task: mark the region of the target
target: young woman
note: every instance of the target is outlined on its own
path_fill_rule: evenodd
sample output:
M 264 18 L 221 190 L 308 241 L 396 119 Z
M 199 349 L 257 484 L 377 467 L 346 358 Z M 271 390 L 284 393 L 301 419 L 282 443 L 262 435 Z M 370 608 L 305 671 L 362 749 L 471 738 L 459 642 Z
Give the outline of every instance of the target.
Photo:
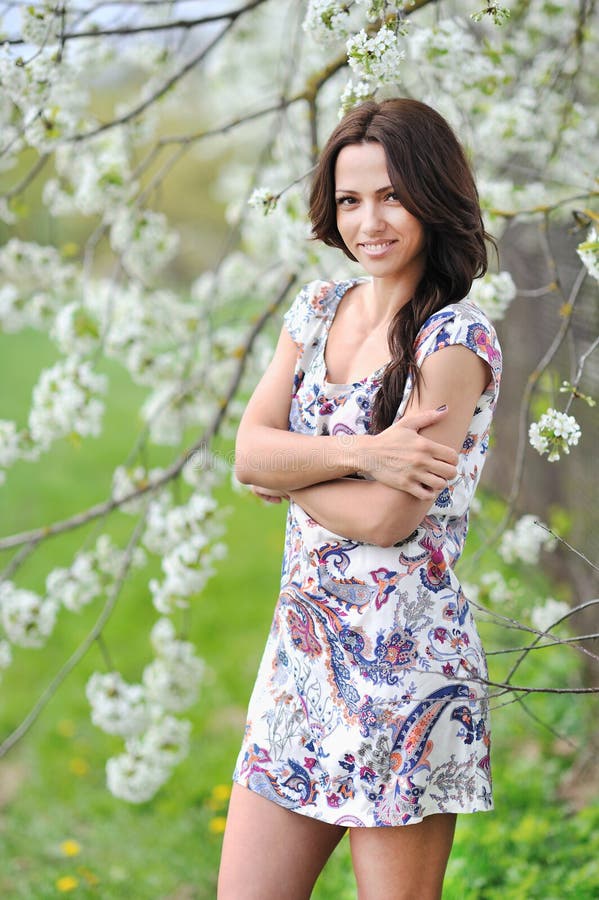
M 238 431 L 236 468 L 239 479 L 267 498 L 289 500 L 281 592 L 251 701 L 244 741 L 236 767 L 219 880 L 219 900 L 300 900 L 307 897 L 333 848 L 348 829 L 359 900 L 431 900 L 440 896 L 457 814 L 492 808 L 484 654 L 468 604 L 453 569 L 465 541 L 469 506 L 483 466 L 500 377 L 501 356 L 495 332 L 481 311 L 466 298 L 473 279 L 486 271 L 485 235 L 474 182 L 460 145 L 445 120 L 428 106 L 409 99 L 364 103 L 341 120 L 323 151 L 313 182 L 310 210 L 314 236 L 358 261 L 370 277 L 339 282 L 314 282 L 302 289 L 288 312 L 273 359 L 249 402 Z

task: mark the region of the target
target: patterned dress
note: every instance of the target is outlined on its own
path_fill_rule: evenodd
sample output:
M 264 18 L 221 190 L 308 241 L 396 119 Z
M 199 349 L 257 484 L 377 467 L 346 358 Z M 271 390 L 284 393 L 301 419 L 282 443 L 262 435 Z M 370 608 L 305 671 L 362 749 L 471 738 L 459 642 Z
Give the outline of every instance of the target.
M 325 822 L 347 826 L 388 826 L 415 823 L 432 813 L 481 811 L 492 809 L 488 704 L 484 683 L 486 663 L 474 619 L 453 568 L 462 551 L 467 531 L 468 512 L 487 452 L 490 426 L 499 388 L 502 358 L 495 331 L 481 311 L 465 299 L 430 316 L 417 336 L 416 357 L 419 365 L 431 353 L 453 344 L 465 345 L 490 365 L 493 376 L 478 403 L 459 457 L 457 477 L 440 493 L 416 531 L 390 548 L 347 539 L 322 527 L 293 502 L 289 505 L 280 594 L 250 704 L 244 740 L 233 777 L 237 782 L 287 808 Z M 367 433 L 374 395 L 381 382 L 383 369 L 353 384 L 328 383 L 323 349 L 339 301 L 356 280 L 335 283 L 314 281 L 301 291 L 285 316 L 286 327 L 299 348 L 288 429 L 310 435 Z M 408 382 L 396 418 L 402 417 L 413 385 Z

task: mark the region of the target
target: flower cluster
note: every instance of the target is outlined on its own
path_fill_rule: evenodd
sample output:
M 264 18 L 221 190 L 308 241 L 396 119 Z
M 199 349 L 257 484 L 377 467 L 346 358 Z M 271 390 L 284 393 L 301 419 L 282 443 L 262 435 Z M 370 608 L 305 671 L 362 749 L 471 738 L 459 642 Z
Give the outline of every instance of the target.
M 311 33 L 315 40 L 324 43 L 335 41 L 345 40 L 351 32 L 350 10 L 351 4 L 337 0 L 310 0 L 303 23 L 304 30 Z
M 95 548 L 91 551 L 78 553 L 69 568 L 58 567 L 50 572 L 46 580 L 46 596 L 58 606 L 62 605 L 71 612 L 78 612 L 93 601 L 105 591 L 108 584 L 118 577 L 125 560 L 125 551 L 118 548 L 107 534 L 98 537 Z M 132 567 L 142 567 L 145 562 L 145 554 L 141 548 L 136 548 L 132 557 Z
M 509 272 L 503 271 L 496 274 L 487 274 L 481 278 L 474 281 L 469 294 L 469 299 L 476 303 L 491 320 L 499 320 L 503 318 L 509 306 L 516 295 L 516 287 Z
M 548 454 L 548 461 L 556 461 L 560 459 L 560 453 L 570 454 L 570 447 L 578 444 L 581 434 L 581 429 L 575 418 L 563 412 L 558 411 L 550 407 L 540 418 L 538 422 L 531 423 L 529 430 L 529 441 L 532 447 L 538 451 L 540 455 Z
M 147 528 L 143 540 L 148 549 L 162 556 L 161 565 L 165 578 L 161 581 L 152 578 L 150 584 L 154 605 L 159 612 L 169 615 L 175 608 L 188 606 L 188 597 L 201 591 L 213 572 L 213 562 L 222 557 L 226 550 L 225 545 L 217 541 L 223 530 L 221 518 L 217 513 L 217 504 L 213 499 L 196 493 L 192 495 L 187 504 L 172 508 L 166 495 L 161 495 L 151 503 L 148 512 Z
M 106 761 L 107 786 L 113 795 L 128 802 L 135 803 L 142 803 L 151 799 L 157 791 L 169 779 L 174 765 L 187 756 L 189 745 L 190 723 L 171 716 L 165 716 L 153 723 L 142 737 L 127 739 L 125 752 Z
M 12 237 L 0 250 L 0 270 L 3 276 L 3 282 L 0 288 L 0 329 L 10 333 L 19 331 L 26 327 L 44 329 L 49 326 L 64 300 L 74 288 L 76 283 L 76 271 L 73 265 L 64 261 L 56 248 L 22 241 Z
M 599 235 L 596 225 L 590 228 L 585 241 L 578 245 L 577 252 L 588 272 L 593 278 L 599 281 Z
M 148 209 L 135 211 L 122 207 L 113 218 L 110 237 L 112 248 L 118 253 L 127 272 L 138 279 L 143 283 L 147 283 L 154 276 L 172 259 L 178 249 L 179 239 L 177 233 L 169 229 L 165 215 Z
M 86 694 L 92 710 L 92 722 L 108 734 L 126 737 L 144 732 L 150 722 L 150 709 L 142 685 L 128 685 L 117 671 L 102 675 L 95 672 L 87 682 Z
M 195 654 L 194 646 L 189 642 L 176 639 L 174 627 L 169 619 L 159 619 L 153 628 L 151 637 L 157 658 L 144 669 L 142 681 L 148 698 L 153 702 L 169 712 L 182 712 L 195 702 L 200 683 L 204 673 L 204 664 Z
M 511 563 L 519 561 L 533 565 L 538 563 L 540 553 L 542 549 L 551 551 L 555 548 L 556 540 L 544 530 L 534 515 L 524 515 L 519 519 L 514 528 L 503 533 L 499 549 L 500 554 L 506 563 Z
M 267 188 L 255 188 L 248 200 L 248 204 L 252 207 L 262 210 L 265 215 L 273 211 L 276 207 L 279 198 L 280 197 Z
M 41 648 L 54 628 L 58 607 L 55 601 L 41 597 L 33 591 L 16 587 L 12 581 L 5 581 L 0 584 L 0 622 L 9 641 L 18 646 L 29 648 Z M 5 650 L 5 658 L 10 659 Z
M 21 452 L 19 432 L 14 422 L 7 420 L 0 420 L 0 486 L 4 480 L 4 469 L 11 467 L 19 457 Z
M 491 603 L 498 606 L 502 606 L 513 599 L 513 592 L 511 587 L 499 571 L 490 571 L 483 574 L 480 579 L 480 583 Z
M 144 670 L 141 684 L 127 684 L 119 673 L 93 674 L 88 682 L 86 691 L 92 710 L 92 721 L 105 732 L 125 738 L 125 752 L 107 761 L 107 784 L 113 795 L 137 804 L 149 800 L 170 776 L 172 770 L 188 753 L 191 724 L 187 721 L 176 718 L 172 713 L 184 711 L 195 701 L 204 670 L 204 664 L 196 655 L 192 643 L 177 638 L 172 621 L 160 618 L 154 626 L 150 637 L 157 657 Z
M 538 631 L 547 632 L 562 619 L 567 616 L 570 608 L 566 602 L 558 601 L 553 598 L 548 598 L 543 605 L 534 607 L 531 614 L 531 620 L 533 625 Z
M 348 82 L 341 98 L 341 108 L 344 112 L 358 101 L 373 95 L 379 86 L 398 83 L 400 63 L 405 56 L 405 51 L 398 48 L 398 32 L 384 24 L 371 38 L 364 29 L 349 38 L 346 44 L 348 63 L 357 80 Z
M 70 356 L 50 368 L 42 372 L 38 382 L 34 389 L 32 406 L 29 418 L 29 430 L 34 441 L 44 449 L 58 438 L 73 434 L 80 437 L 88 435 L 97 436 L 101 433 L 101 422 L 105 406 L 99 396 L 107 391 L 107 376 L 96 374 L 89 363 Z

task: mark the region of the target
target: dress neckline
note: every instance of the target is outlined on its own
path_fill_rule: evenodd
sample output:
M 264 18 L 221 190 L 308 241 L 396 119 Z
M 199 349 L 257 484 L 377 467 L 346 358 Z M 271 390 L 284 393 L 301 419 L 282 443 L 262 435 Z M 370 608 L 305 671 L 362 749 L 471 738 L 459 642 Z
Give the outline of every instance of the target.
M 350 382 L 341 383 L 329 381 L 327 377 L 328 373 L 325 356 L 326 349 L 330 328 L 335 317 L 339 305 L 348 290 L 362 283 L 367 283 L 369 279 L 362 277 L 348 280 L 340 283 L 341 290 L 337 289 L 336 294 L 336 300 L 329 310 L 326 321 L 324 341 L 321 350 L 321 355 L 323 371 L 323 386 L 334 388 L 349 388 L 365 384 L 374 379 L 387 368 L 390 361 L 384 364 L 363 378 Z

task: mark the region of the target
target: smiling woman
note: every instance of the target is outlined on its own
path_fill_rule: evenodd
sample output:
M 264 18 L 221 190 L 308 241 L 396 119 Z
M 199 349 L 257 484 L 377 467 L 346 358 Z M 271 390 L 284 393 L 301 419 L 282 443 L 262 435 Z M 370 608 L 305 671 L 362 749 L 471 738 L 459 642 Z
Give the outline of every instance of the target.
M 405 289 L 410 296 L 423 275 L 426 260 L 424 228 L 418 219 L 404 207 L 389 179 L 385 151 L 378 141 L 345 146 L 338 155 L 335 168 L 337 223 L 339 233 L 346 247 L 356 259 L 364 264 L 384 260 L 385 266 L 376 272 L 379 277 L 403 277 Z M 359 184 L 361 191 L 351 186 Z
M 310 208 L 314 235 L 361 263 L 369 278 L 308 284 L 288 310 L 273 360 L 258 385 L 242 418 L 236 442 L 236 475 L 262 496 L 290 500 L 280 593 L 271 630 L 250 703 L 246 731 L 236 767 L 219 881 L 220 900 L 306 899 L 328 856 L 348 829 L 360 900 L 440 897 L 457 814 L 492 809 L 485 658 L 471 610 L 453 569 L 464 547 L 470 504 L 484 464 L 501 371 L 501 354 L 492 325 L 467 297 L 473 278 L 486 270 L 485 238 L 474 183 L 459 144 L 443 119 L 429 107 L 407 99 L 359 106 L 343 119 L 325 146 L 314 179 Z

